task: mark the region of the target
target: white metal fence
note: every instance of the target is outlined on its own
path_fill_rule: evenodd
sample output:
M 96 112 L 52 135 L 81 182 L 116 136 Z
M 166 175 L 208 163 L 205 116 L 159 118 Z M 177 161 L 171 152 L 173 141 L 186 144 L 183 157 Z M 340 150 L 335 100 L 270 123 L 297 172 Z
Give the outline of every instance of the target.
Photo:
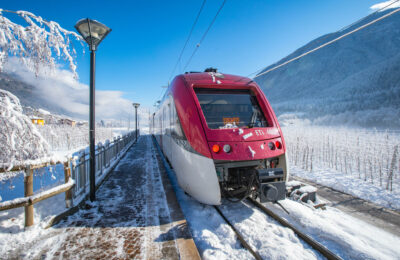
M 98 145 L 96 151 L 96 180 L 102 180 L 107 173 L 109 173 L 104 170 L 109 168 L 118 157 L 118 156 L 123 149 L 127 147 L 127 145 L 134 141 L 137 133 L 133 131 L 122 137 L 114 138 L 113 142 L 107 142 L 103 145 Z M 82 195 L 87 193 L 89 190 L 89 174 L 90 170 L 89 161 L 89 154 L 83 150 L 82 150 L 76 162 L 72 167 L 72 177 L 75 181 L 75 185 L 73 191 L 73 197 L 76 198 Z

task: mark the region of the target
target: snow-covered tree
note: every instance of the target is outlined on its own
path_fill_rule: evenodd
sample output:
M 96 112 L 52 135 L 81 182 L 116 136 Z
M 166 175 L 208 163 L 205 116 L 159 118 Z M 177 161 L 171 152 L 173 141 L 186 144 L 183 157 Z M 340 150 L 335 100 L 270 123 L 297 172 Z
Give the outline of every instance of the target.
M 81 36 L 74 32 L 63 29 L 57 22 L 44 20 L 43 18 L 27 11 L 12 11 L 0 9 L 0 71 L 1 71 L 9 56 L 16 56 L 20 58 L 21 62 L 27 66 L 31 70 L 38 74 L 41 67 L 49 67 L 54 70 L 56 63 L 56 59 L 62 58 L 67 61 L 72 72 L 77 76 L 76 71 L 76 65 L 74 60 L 75 50 L 71 39 L 75 39 L 82 44 L 83 40 Z M 12 15 L 21 17 L 28 25 L 24 26 L 13 22 L 3 15 L 6 13 Z
M 49 152 L 48 145 L 42 137 L 29 118 L 24 114 L 18 98 L 9 92 L 0 89 L 0 168 L 11 168 L 15 165 L 24 165 L 27 160 L 33 160 L 45 157 Z

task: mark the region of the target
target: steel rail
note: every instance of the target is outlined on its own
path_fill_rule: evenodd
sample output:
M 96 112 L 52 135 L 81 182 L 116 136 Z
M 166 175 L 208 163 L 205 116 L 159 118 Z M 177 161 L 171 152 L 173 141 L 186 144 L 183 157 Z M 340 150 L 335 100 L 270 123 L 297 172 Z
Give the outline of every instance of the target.
M 219 208 L 218 206 L 214 206 L 217 211 L 226 222 L 232 229 L 238 238 L 244 248 L 248 250 L 255 258 L 257 260 L 262 260 L 261 256 L 255 251 L 253 250 L 249 244 L 245 241 L 243 237 L 240 233 L 233 225 L 225 216 Z
M 329 260 L 342 260 L 342 258 L 332 252 L 323 245 L 318 242 L 306 234 L 302 232 L 283 218 L 279 216 L 275 213 L 257 201 L 251 198 L 248 198 L 248 202 L 249 201 L 259 209 L 280 223 L 280 224 L 293 230 L 295 234 L 308 244 L 314 249 Z

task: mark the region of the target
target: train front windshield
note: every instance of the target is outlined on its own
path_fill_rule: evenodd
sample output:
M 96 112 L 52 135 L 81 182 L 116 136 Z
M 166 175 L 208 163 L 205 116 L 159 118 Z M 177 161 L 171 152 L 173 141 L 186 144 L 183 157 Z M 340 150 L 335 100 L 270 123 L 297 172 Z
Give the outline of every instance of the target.
M 257 98 L 248 90 L 228 90 L 199 88 L 194 88 L 195 91 L 208 126 L 211 129 L 220 129 L 238 127 L 246 127 L 250 128 L 255 127 L 268 127 L 268 124 L 257 101 Z

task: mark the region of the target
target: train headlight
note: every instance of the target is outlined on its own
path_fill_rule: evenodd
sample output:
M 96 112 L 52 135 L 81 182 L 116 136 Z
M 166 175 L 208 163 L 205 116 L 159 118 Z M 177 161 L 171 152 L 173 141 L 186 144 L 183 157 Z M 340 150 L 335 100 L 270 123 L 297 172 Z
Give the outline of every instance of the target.
M 276 141 L 275 144 L 276 148 L 281 149 L 282 147 L 282 145 L 280 141 Z
M 220 146 L 218 144 L 214 144 L 212 147 L 212 150 L 214 153 L 218 153 L 220 150 Z
M 231 146 L 229 144 L 225 144 L 223 147 L 223 150 L 225 153 L 229 153 L 231 150 Z

